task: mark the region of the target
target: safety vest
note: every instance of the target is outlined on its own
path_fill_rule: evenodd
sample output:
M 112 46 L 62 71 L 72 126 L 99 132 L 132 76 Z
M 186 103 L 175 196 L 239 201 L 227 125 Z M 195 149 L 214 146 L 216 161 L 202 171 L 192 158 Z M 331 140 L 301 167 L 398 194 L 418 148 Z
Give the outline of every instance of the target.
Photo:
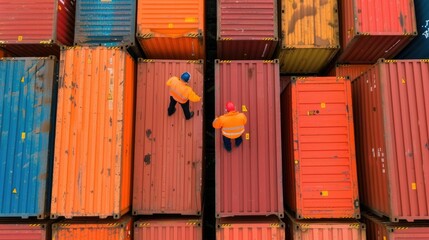
M 186 103 L 188 100 L 189 90 L 187 85 L 176 77 L 172 79 L 171 84 L 169 89 L 170 93 L 170 94 L 177 102 L 182 103 Z
M 222 132 L 223 136 L 224 136 L 231 139 L 235 139 L 239 137 L 243 134 L 245 130 L 244 125 L 246 124 L 247 120 L 246 116 L 242 113 L 240 113 L 236 111 L 232 111 L 232 112 L 227 113 L 214 120 L 213 125 L 214 128 L 222 128 Z

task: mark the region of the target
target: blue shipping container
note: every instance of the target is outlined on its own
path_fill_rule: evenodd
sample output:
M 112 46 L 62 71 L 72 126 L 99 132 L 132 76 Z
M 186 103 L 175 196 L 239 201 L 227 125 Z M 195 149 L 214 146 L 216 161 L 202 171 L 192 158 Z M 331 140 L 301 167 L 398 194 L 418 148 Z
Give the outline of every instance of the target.
M 1 135 L 0 142 L 0 217 L 20 217 L 24 218 L 31 217 L 45 218 L 49 214 L 53 152 L 55 115 L 57 93 L 57 60 L 54 56 L 45 58 L 0 58 L 0 131 Z
M 139 44 L 136 44 L 136 36 L 135 32 L 136 24 L 136 0 L 79 0 L 77 1 L 75 31 L 75 37 L 74 41 L 75 45 L 86 46 L 99 46 L 114 47 L 123 46 L 128 48 L 131 54 L 135 57 L 141 57 Z
M 429 0 L 414 0 L 416 17 L 418 35 L 395 57 L 398 59 L 429 59 Z

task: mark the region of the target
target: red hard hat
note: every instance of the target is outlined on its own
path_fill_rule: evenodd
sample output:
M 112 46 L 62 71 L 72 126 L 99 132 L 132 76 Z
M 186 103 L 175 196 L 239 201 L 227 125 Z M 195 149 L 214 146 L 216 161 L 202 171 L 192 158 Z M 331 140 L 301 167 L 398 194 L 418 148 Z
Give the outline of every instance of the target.
M 226 104 L 226 111 L 228 112 L 236 110 L 235 109 L 235 108 L 234 104 L 230 101 L 229 100 Z

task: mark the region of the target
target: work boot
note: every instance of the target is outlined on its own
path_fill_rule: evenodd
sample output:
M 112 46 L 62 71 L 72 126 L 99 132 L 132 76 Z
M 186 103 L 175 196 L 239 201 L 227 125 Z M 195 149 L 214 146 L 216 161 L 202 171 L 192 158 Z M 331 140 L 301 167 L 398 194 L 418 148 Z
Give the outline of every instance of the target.
M 236 139 L 235 138 L 235 143 L 236 147 L 239 147 L 242 143 L 243 141 L 241 137 L 240 137 Z
M 170 111 L 170 109 L 168 109 L 168 116 L 170 116 L 174 114 L 176 110 L 174 107 L 173 111 Z
M 194 116 L 194 112 L 192 112 L 194 111 L 190 112 L 190 117 L 188 118 L 185 119 L 187 120 L 189 120 Z

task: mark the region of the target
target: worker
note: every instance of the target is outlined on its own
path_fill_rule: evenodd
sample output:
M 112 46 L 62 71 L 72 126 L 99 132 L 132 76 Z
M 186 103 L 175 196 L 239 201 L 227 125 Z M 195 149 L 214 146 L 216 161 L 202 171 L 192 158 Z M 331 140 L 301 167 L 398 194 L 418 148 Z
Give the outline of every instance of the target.
M 230 153 L 232 149 L 231 143 L 231 139 L 235 139 L 235 143 L 236 147 L 240 146 L 242 142 L 242 135 L 245 130 L 244 125 L 246 124 L 247 120 L 246 116 L 242 113 L 237 112 L 234 105 L 231 101 L 226 103 L 225 114 L 219 117 L 215 118 L 212 124 L 215 129 L 222 128 L 222 131 L 224 147 Z
M 190 119 L 194 116 L 194 112 L 190 112 L 189 107 L 189 101 L 195 102 L 199 102 L 201 99 L 192 89 L 188 84 L 191 76 L 189 72 L 185 72 L 181 74 L 180 80 L 176 75 L 172 77 L 165 83 L 169 87 L 170 95 L 170 103 L 168 109 L 168 117 L 174 114 L 176 110 L 175 106 L 178 101 L 181 104 L 186 120 Z

